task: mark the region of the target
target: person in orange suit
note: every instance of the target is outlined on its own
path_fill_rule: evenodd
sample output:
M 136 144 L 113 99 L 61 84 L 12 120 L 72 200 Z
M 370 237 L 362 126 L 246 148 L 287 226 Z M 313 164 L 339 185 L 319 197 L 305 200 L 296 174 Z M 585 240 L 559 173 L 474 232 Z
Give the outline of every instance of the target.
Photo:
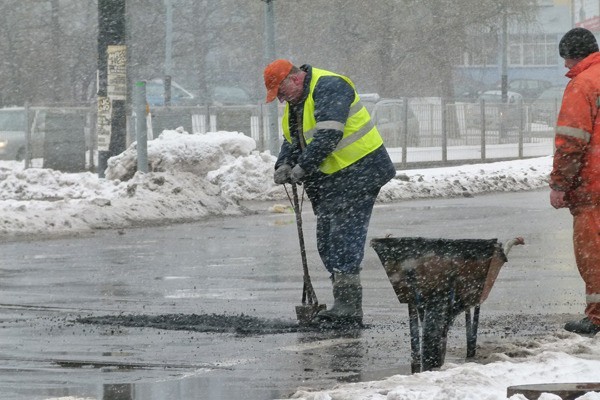
M 555 208 L 568 208 L 573 216 L 573 239 L 576 264 L 585 284 L 586 294 L 585 318 L 567 322 L 564 327 L 567 331 L 583 334 L 595 334 L 600 331 L 600 112 L 600 54 L 596 38 L 589 30 L 582 28 L 574 28 L 565 34 L 559 44 L 559 53 L 569 70 L 566 75 L 570 80 L 565 89 L 555 132 L 555 150 L 552 170 L 550 178 L 550 203 Z

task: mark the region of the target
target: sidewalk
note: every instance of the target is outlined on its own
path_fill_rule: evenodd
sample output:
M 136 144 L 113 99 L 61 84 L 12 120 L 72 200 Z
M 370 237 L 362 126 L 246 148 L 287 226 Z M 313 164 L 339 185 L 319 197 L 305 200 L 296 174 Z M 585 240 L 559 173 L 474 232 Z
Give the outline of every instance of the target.
M 509 144 L 486 145 L 485 152 L 485 160 L 482 160 L 482 151 L 481 146 L 474 145 L 464 146 L 448 146 L 446 161 L 456 161 L 491 162 L 519 158 L 519 147 L 518 143 L 511 143 Z M 411 147 L 407 149 L 407 161 L 409 168 L 411 163 L 427 163 L 431 162 L 437 166 L 444 166 L 442 147 Z M 542 138 L 539 143 L 523 143 L 523 158 L 553 155 L 553 138 Z M 402 148 L 387 148 L 389 154 L 395 165 L 402 165 Z

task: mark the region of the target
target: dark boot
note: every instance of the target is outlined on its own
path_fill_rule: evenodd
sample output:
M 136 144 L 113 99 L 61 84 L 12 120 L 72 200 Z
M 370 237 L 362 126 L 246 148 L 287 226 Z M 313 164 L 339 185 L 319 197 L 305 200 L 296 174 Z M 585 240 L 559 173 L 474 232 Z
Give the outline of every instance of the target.
M 362 288 L 359 274 L 348 274 L 334 273 L 333 290 L 334 304 L 331 309 L 320 312 L 315 318 L 316 322 L 320 323 L 331 324 L 335 327 L 362 326 L 362 319 L 363 315 L 362 306 Z
M 597 325 L 590 321 L 590 320 L 587 316 L 581 320 L 577 321 L 570 321 L 565 324 L 564 329 L 571 332 L 581 334 L 585 334 L 594 335 L 600 331 L 600 325 Z

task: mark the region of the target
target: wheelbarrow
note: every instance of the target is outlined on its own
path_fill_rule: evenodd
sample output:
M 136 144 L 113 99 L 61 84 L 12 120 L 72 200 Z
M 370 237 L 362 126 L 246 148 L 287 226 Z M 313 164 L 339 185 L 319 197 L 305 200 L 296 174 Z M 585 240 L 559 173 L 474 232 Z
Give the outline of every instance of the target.
M 504 248 L 497 239 L 436 239 L 417 237 L 385 238 L 373 238 L 370 243 L 379 257 L 399 301 L 408 304 L 411 344 L 411 369 L 413 373 L 439 368 L 444 363 L 448 330 L 457 315 L 465 311 L 467 348 L 467 358 L 475 356 L 480 306 L 487 298 L 502 266 L 507 260 L 506 256 L 514 244 L 524 244 L 523 238 L 518 237 L 507 242 Z

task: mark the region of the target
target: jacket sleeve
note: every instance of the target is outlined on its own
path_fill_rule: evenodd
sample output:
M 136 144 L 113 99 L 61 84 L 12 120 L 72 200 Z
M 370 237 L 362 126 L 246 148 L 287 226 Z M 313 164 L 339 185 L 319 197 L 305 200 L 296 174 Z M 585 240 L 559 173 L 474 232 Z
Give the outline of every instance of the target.
M 317 130 L 311 142 L 306 148 L 304 153 L 299 157 L 298 162 L 304 169 L 311 172 L 315 171 L 328 155 L 332 153 L 343 136 L 343 130 L 350 111 L 350 107 L 356 95 L 354 89 L 346 81 L 339 77 L 331 76 L 333 77 L 322 77 L 318 82 L 314 90 L 313 96 L 315 104 L 315 118 L 318 125 L 330 126 L 339 125 L 339 128 L 321 128 Z
M 583 158 L 593 130 L 594 119 L 596 114 L 596 98 L 571 81 L 565 90 L 556 128 L 553 167 L 550 178 L 550 185 L 552 189 L 565 192 L 576 188 L 580 184 L 579 172 L 583 164 Z
M 292 149 L 290 144 L 285 140 L 284 141 L 280 149 L 274 168 L 277 169 L 282 165 L 285 164 L 292 165 L 291 159 L 292 153 Z
M 296 165 L 299 154 L 300 156 L 300 151 L 299 146 L 291 143 L 284 139 L 283 143 L 280 150 L 277 160 L 275 164 L 275 169 L 279 168 L 281 165 L 286 164 L 292 166 Z

